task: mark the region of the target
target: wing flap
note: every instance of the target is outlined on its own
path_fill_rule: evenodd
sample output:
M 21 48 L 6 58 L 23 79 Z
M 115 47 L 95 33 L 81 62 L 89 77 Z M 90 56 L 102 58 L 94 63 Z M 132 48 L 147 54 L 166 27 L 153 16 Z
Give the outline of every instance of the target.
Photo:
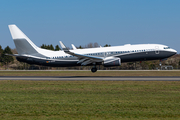
M 80 65 L 83 65 L 84 66 L 89 64 L 93 62 L 90 60 L 88 60 L 84 62 Z

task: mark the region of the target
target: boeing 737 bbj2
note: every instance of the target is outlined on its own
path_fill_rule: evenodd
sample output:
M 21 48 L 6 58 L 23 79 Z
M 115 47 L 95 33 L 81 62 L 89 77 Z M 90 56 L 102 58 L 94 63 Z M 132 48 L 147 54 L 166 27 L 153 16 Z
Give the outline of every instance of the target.
M 60 44 L 63 50 L 61 51 L 55 51 L 43 49 L 36 46 L 16 25 L 9 25 L 9 28 L 16 47 L 18 54 L 14 54 L 13 56 L 16 56 L 17 61 L 25 62 L 30 64 L 34 64 L 48 66 L 58 67 L 79 66 L 93 66 L 91 70 L 92 72 L 96 72 L 97 70 L 96 65 L 102 65 L 106 67 L 115 66 L 120 66 L 122 62 L 144 61 L 149 60 L 160 60 L 165 59 L 177 53 L 177 51 L 167 46 L 159 44 L 143 44 L 131 45 L 129 44 L 121 46 L 105 47 L 93 48 L 81 49 L 77 49 L 73 44 L 72 46 L 73 50 L 69 50 L 60 40 Z

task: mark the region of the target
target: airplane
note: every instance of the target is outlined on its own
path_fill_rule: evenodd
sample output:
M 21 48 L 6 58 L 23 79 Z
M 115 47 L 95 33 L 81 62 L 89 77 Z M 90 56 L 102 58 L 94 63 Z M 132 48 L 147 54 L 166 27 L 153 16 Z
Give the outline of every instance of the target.
M 61 42 L 63 41 L 59 41 L 62 48 L 62 50 L 58 51 L 54 51 L 40 48 L 35 45 L 17 26 L 13 24 L 14 25 L 9 25 L 9 28 L 12 38 L 14 41 L 18 54 L 14 54 L 10 56 L 16 56 L 16 59 L 21 62 L 25 62 L 29 64 L 34 64 L 46 66 L 59 67 L 80 66 L 93 66 L 90 71 L 94 73 L 94 72 L 98 71 L 96 65 L 102 65 L 105 67 L 119 66 L 124 62 L 144 61 L 151 60 L 162 60 L 174 55 L 178 52 L 177 51 L 165 45 L 157 44 L 138 44 L 134 45 L 128 44 L 122 46 L 102 47 L 95 48 L 77 49 L 72 43 L 72 50 L 70 50 Z

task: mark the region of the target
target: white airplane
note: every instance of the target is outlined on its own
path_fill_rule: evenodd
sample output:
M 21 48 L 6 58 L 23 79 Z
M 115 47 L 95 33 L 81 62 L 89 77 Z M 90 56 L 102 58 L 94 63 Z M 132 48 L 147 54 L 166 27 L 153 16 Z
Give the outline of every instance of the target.
M 36 46 L 16 25 L 9 25 L 9 28 L 17 50 L 18 54 L 14 54 L 13 56 L 16 56 L 17 61 L 25 62 L 30 64 L 34 64 L 48 66 L 58 67 L 79 66 L 84 66 L 89 65 L 93 66 L 91 70 L 92 72 L 96 72 L 97 70 L 96 65 L 103 65 L 106 67 L 115 66 L 119 66 L 124 62 L 142 61 L 151 60 L 160 60 L 165 59 L 177 53 L 177 51 L 165 45 L 157 44 L 141 44 L 133 45 L 127 44 L 122 46 L 104 47 L 94 48 L 80 49 L 76 49 L 76 48 L 72 43 L 72 46 L 73 50 L 69 50 L 60 40 L 60 44 L 63 50 L 61 51 L 55 51 L 43 49 Z

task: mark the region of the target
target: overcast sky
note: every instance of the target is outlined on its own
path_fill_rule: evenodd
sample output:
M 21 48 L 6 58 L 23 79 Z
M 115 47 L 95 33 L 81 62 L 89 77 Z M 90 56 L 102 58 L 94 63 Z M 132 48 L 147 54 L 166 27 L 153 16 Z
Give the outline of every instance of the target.
M 128 44 L 135 44 L 154 43 L 167 45 L 175 49 L 180 53 L 180 0 L 0 0 L 0 44 L 3 48 L 8 45 L 12 48 L 16 48 L 11 37 L 8 27 L 9 24 L 16 24 L 37 46 L 41 46 L 43 44 L 51 44 L 55 45 L 59 44 L 59 40 L 63 41 L 66 46 L 70 47 L 70 44 L 75 44 L 75 46 L 84 46 L 91 42 L 93 43 L 96 42 L 100 45 L 104 46 L 105 44 L 109 44 L 113 46 Z

